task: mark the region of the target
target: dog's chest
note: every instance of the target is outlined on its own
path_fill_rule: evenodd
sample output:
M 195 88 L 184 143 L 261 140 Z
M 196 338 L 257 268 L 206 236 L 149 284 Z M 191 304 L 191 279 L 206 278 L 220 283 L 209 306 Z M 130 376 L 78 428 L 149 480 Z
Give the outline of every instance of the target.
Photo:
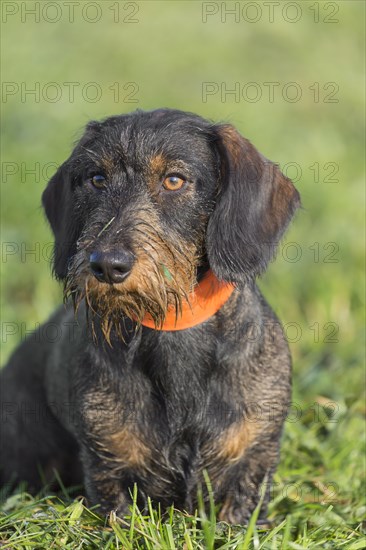
M 231 411 L 224 397 L 222 380 L 217 380 L 217 364 L 215 348 L 212 338 L 192 333 L 183 335 L 170 333 L 161 335 L 157 338 L 142 339 L 139 346 L 124 357 L 120 375 L 107 383 L 103 391 L 104 427 L 99 424 L 91 428 L 92 432 L 96 426 L 98 433 L 98 439 L 102 438 L 101 446 L 122 466 L 153 470 L 158 475 L 171 476 L 173 471 L 184 477 L 189 469 L 202 467 L 203 455 L 220 433 L 231 421 Z
M 143 343 L 135 363 L 136 370 L 145 380 L 149 387 L 149 396 L 150 406 L 159 411 L 160 420 L 159 427 L 161 431 L 167 435 L 172 433 L 175 438 L 178 431 L 188 429 L 201 421 L 211 397 L 212 375 L 216 367 L 215 349 L 210 338 L 199 337 L 194 333 L 164 333 Z

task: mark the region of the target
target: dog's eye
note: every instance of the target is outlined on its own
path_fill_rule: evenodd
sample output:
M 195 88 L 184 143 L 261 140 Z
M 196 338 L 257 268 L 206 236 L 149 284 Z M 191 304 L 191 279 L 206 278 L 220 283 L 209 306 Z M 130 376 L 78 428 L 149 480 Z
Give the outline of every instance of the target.
M 100 175 L 94 175 L 94 176 L 88 179 L 87 181 L 91 183 L 95 188 L 100 189 L 104 188 L 106 183 L 106 180 L 104 176 Z
M 182 188 L 183 186 L 186 182 L 186 180 L 185 180 L 179 176 L 175 175 L 170 175 L 165 178 L 162 185 L 163 185 L 164 189 L 168 190 L 169 191 L 176 191 Z

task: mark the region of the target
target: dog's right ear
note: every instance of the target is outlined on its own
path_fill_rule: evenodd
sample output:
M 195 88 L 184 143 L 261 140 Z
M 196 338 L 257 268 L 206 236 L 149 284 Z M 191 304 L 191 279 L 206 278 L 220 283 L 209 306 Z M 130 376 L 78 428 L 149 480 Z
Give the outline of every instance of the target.
M 42 203 L 47 217 L 55 237 L 53 264 L 53 270 L 57 279 L 65 279 L 67 275 L 70 261 L 76 251 L 76 244 L 79 234 L 79 230 L 72 193 L 72 187 L 71 176 L 67 161 L 58 168 L 56 173 L 49 182 L 42 196 Z
M 64 279 L 67 277 L 70 261 L 76 252 L 77 242 L 81 232 L 81 223 L 79 219 L 80 204 L 79 208 L 73 192 L 73 179 L 71 167 L 73 162 L 82 148 L 84 147 L 98 135 L 102 126 L 101 122 L 95 121 L 90 121 L 87 125 L 84 132 L 70 157 L 59 167 L 56 173 L 49 182 L 42 196 L 42 203 L 47 217 L 55 237 L 53 264 L 53 270 L 57 279 Z

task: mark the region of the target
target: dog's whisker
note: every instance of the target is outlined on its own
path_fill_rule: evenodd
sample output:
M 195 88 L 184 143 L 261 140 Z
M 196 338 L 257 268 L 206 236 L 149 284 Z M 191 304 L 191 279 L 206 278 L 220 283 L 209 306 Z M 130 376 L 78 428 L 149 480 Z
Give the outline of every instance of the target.
M 176 252 L 184 254 L 179 249 L 179 247 L 175 247 L 176 249 L 173 248 L 172 245 L 167 242 L 151 224 L 143 220 L 138 220 L 137 225 L 137 231 L 138 229 L 138 225 L 142 225 L 145 226 L 150 229 L 149 236 L 157 241 L 157 244 L 162 244 L 171 254 L 174 259 L 175 257 Z M 141 229 L 140 232 L 144 233 Z
M 177 253 L 183 256 L 185 261 L 191 261 L 189 256 L 185 253 L 184 249 L 180 246 L 178 240 L 174 243 L 174 247 L 166 241 L 162 235 L 160 235 L 159 231 L 154 228 L 150 223 L 143 220 L 138 220 L 138 224 L 147 226 L 151 231 L 151 235 L 157 237 L 162 244 L 167 247 L 171 254 L 174 259 L 176 257 Z M 196 237 L 195 241 L 198 242 L 198 240 Z
M 155 233 L 145 233 L 147 232 L 137 228 L 135 231 L 144 235 L 144 239 L 146 239 L 146 237 L 149 237 L 150 241 L 146 241 L 150 247 L 155 249 L 154 250 L 158 251 L 159 247 L 163 244 L 163 249 L 166 249 L 170 254 L 174 262 L 176 261 L 176 253 L 173 249 L 164 239 L 160 237 Z M 152 242 L 157 246 L 157 248 L 153 247 Z

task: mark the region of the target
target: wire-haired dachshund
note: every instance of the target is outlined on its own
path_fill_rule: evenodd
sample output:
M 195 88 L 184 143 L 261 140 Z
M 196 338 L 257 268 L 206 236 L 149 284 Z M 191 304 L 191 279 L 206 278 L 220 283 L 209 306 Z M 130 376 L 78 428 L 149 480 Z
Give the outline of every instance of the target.
M 32 492 L 53 481 L 55 469 L 65 484 L 84 483 L 89 504 L 99 504 L 102 512 L 128 513 L 134 483 L 138 488 L 138 502 L 143 509 L 148 497 L 164 506 L 172 505 L 188 512 L 194 511 L 200 486 L 206 500 L 208 476 L 222 521 L 245 524 L 258 503 L 264 482 L 266 486 L 261 515 L 265 517 L 271 478 L 279 458 L 280 438 L 290 399 L 291 363 L 288 348 L 279 322 L 257 288 L 254 278 L 264 271 L 296 209 L 301 205 L 299 195 L 289 179 L 230 124 L 214 124 L 196 115 L 175 110 L 161 109 L 149 112 L 139 111 L 90 123 L 67 161 L 56 171 L 43 194 L 43 205 L 55 237 L 54 274 L 64 283 L 66 303 L 16 350 L 2 374 L 2 426 L 1 477 L 4 484 L 26 481 Z

